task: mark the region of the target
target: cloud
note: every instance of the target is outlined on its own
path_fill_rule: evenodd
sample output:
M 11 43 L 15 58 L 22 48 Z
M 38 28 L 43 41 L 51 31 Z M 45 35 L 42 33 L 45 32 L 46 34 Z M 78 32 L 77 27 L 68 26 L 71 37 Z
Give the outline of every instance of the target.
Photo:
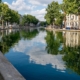
M 55 55 L 47 54 L 47 52 L 43 49 L 45 48 L 41 47 L 43 48 L 33 47 L 33 49 L 27 53 L 25 54 L 30 56 L 30 60 L 29 58 L 30 62 L 34 62 L 36 64 L 44 65 L 51 64 L 53 68 L 55 68 L 62 71 L 65 70 L 65 65 L 62 59 L 62 55 Z
M 36 7 L 28 4 L 26 4 L 25 0 L 15 0 L 17 1 L 13 1 L 12 4 L 10 4 L 6 2 L 3 2 L 7 4 L 8 4 L 11 9 L 19 11 L 29 11 L 34 9 L 32 8 Z
M 19 13 L 23 15 L 23 14 L 28 13 L 26 14 L 30 14 L 34 16 L 40 20 L 41 21 L 45 21 L 44 16 L 46 12 L 45 10 L 48 4 L 49 4 L 54 0 L 13 0 L 11 4 L 7 3 L 9 2 L 3 2 L 7 4 L 8 4 L 11 9 L 19 11 Z M 61 0 L 55 0 L 53 1 L 58 1 L 60 3 L 63 1 Z
M 34 45 L 38 45 L 37 46 L 40 44 L 44 44 L 45 46 L 46 42 L 44 39 L 44 38 L 46 35 L 46 33 L 44 31 L 43 33 L 39 33 L 38 36 L 37 36 L 31 40 L 27 41 L 29 40 L 20 40 L 17 46 L 16 44 L 15 47 L 13 49 L 14 51 L 25 52 L 26 50 L 26 48 L 33 47 Z M 36 43 L 37 44 L 35 44 L 35 43 Z
M 34 16 L 37 16 L 35 17 L 41 21 L 45 21 L 44 17 L 46 13 L 46 11 L 44 7 L 43 9 L 39 10 L 35 10 L 30 12 L 29 14 L 30 14 Z M 24 13 L 27 14 L 29 13 Z
M 60 3 L 63 1 L 61 0 L 29 0 L 29 4 L 30 3 L 34 5 L 45 5 L 49 4 L 53 1 L 58 1 Z
M 12 49 L 15 51 L 21 52 L 29 56 L 29 61 L 34 63 L 37 64 L 44 65 L 51 64 L 52 66 L 52 68 L 57 68 L 55 69 L 62 71 L 60 72 L 65 72 L 65 65 L 62 59 L 62 55 L 54 55 L 48 54 L 46 50 L 45 51 L 46 43 L 44 39 L 44 38 L 46 35 L 46 34 L 44 31 L 43 33 L 41 32 L 37 35 L 39 36 L 37 36 L 31 40 L 30 41 L 26 40 L 20 40 L 19 43 Z

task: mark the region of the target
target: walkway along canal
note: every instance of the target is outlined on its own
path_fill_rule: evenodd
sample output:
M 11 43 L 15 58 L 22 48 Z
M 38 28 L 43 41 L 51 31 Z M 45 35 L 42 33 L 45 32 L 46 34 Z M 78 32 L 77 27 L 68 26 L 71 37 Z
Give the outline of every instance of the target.
M 12 65 L 3 55 L 0 51 L 0 80 L 27 80 L 22 77 L 22 76 Z

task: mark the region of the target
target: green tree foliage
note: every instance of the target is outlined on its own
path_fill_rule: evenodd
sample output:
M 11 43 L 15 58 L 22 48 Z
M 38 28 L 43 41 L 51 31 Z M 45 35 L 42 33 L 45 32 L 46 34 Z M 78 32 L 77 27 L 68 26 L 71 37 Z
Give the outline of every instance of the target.
M 78 9 L 80 5 L 80 1 L 78 0 L 63 0 L 63 10 L 65 7 L 65 11 L 68 15 L 70 13 L 77 14 L 79 11 L 79 9 Z
M 2 1 L 3 0 L 0 0 L 0 4 Z
M 9 8 L 7 4 L 1 3 L 0 6 L 0 17 L 2 15 L 3 18 L 6 18 L 3 16 L 5 16 Z
M 17 22 L 15 23 L 19 23 L 20 16 L 19 16 L 18 12 L 10 9 L 7 4 L 1 3 L 0 6 L 0 15 L 2 20 L 11 22 L 12 23 Z
M 62 22 L 64 20 L 64 25 L 66 24 L 66 14 L 75 14 L 80 16 L 80 0 L 63 0 L 62 4 L 58 4 L 58 2 L 53 1 L 51 4 L 49 4 L 46 10 L 48 12 L 46 13 L 45 17 L 46 20 L 49 24 L 53 24 L 53 21 L 55 25 L 57 25 L 60 26 L 60 24 L 62 24 Z M 63 15 L 62 12 L 63 12 Z M 56 19 L 56 20 L 55 19 Z M 64 27 L 65 27 L 65 26 Z
M 64 15 L 60 13 L 56 18 L 55 22 L 54 23 L 55 25 L 60 26 L 61 26 L 61 25 L 63 21 Z
M 22 20 L 22 24 L 27 24 L 30 25 L 28 24 L 32 23 L 36 25 L 37 24 L 39 20 L 35 18 L 36 17 L 31 15 L 27 14 L 29 15 L 24 15 Z
M 47 24 L 47 22 L 45 21 L 41 21 L 40 24 L 42 26 L 46 26 Z
M 58 20 L 61 14 L 60 10 L 60 6 L 59 6 L 58 2 L 53 1 L 53 2 L 49 4 L 46 10 L 47 12 L 45 16 L 46 21 L 50 24 L 51 24 L 55 23 L 56 19 L 55 21 L 56 18 Z
M 59 6 L 58 2 L 53 1 L 51 4 L 49 4 L 46 10 L 47 12 L 45 16 L 45 18 L 49 24 L 53 24 L 53 23 L 55 20 L 56 16 L 58 16 L 59 10 Z
M 9 13 L 8 14 L 10 15 L 10 19 L 9 19 L 9 22 L 13 23 L 13 22 L 19 23 L 20 20 L 20 16 L 17 11 L 14 11 L 14 10 L 9 10 Z M 10 14 L 9 13 L 10 13 Z

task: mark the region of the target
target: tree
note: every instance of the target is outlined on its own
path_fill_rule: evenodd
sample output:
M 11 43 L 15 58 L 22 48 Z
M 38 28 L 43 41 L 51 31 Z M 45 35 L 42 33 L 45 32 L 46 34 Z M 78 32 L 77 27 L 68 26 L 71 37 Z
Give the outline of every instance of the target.
M 55 22 L 54 23 L 55 25 L 60 26 L 61 26 L 63 21 L 64 15 L 60 13 L 56 18 Z
M 65 9 L 66 13 L 69 14 L 69 13 L 76 14 L 79 12 L 79 9 L 78 9 L 80 5 L 80 1 L 78 0 L 63 0 L 63 4 L 66 6 Z
M 40 25 L 45 27 L 47 24 L 47 22 L 46 21 L 42 21 L 41 20 Z
M 28 24 L 32 23 L 36 25 L 37 24 L 39 20 L 35 18 L 36 17 L 31 15 L 27 14 L 29 15 L 24 15 L 22 20 L 22 24 L 27 24 L 30 25 Z
M 13 10 L 9 9 L 8 13 L 6 15 L 8 14 L 9 17 L 10 15 L 9 22 L 14 23 L 14 22 L 19 24 L 20 18 L 20 16 L 18 12 Z
M 63 0 L 62 6 L 62 10 L 64 14 L 64 26 L 66 23 L 66 14 L 71 14 L 80 15 L 80 7 L 79 9 L 80 4 L 80 0 Z
M 0 15 L 2 23 L 2 27 L 3 27 L 3 23 L 5 19 L 5 16 L 9 8 L 7 4 L 1 3 L 0 6 Z
M 54 23 L 56 18 L 59 16 L 60 12 L 60 7 L 58 3 L 58 2 L 53 1 L 51 4 L 49 4 L 46 10 L 47 12 L 45 16 L 45 18 L 48 23 L 53 25 L 53 23 Z
M 20 17 L 17 11 L 11 10 L 8 6 L 7 4 L 1 3 L 0 6 L 0 14 L 2 22 L 2 27 L 3 25 L 3 21 L 7 23 L 8 23 L 8 21 L 11 23 L 15 23 L 13 22 L 19 23 Z
M 0 0 L 0 4 L 2 1 L 3 0 Z

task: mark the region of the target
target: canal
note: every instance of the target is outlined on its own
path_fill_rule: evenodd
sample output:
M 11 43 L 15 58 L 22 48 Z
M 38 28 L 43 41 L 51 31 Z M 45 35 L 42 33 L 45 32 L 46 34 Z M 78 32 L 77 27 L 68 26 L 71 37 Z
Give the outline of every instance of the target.
M 47 31 L 43 29 L 28 29 L 26 30 L 10 30 L 0 31 L 0 50 L 4 55 L 12 64 L 22 75 L 27 80 L 80 80 L 80 32 L 72 32 L 66 31 L 68 32 L 62 31 L 64 32 Z

